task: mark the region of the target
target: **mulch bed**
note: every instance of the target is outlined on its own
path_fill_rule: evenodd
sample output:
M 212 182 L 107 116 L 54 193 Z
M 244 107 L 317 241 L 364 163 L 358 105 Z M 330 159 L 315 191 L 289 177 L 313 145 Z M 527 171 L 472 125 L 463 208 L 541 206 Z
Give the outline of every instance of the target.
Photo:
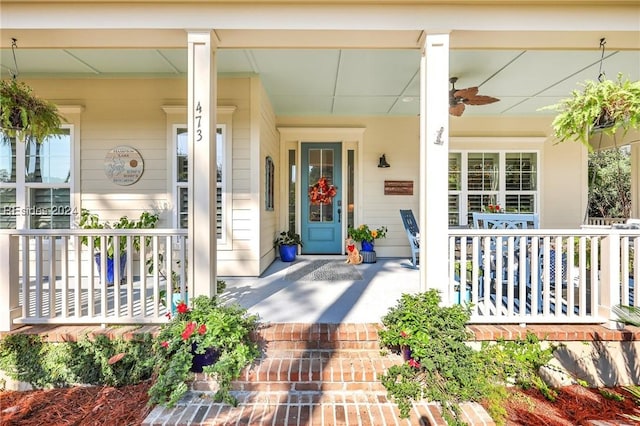
M 0 391 L 1 425 L 6 426 L 95 425 L 110 425 L 127 426 L 140 425 L 152 409 L 147 405 L 148 399 L 147 392 L 151 384 L 148 380 L 142 384 L 126 386 L 121 388 L 105 387 L 79 387 L 19 392 L 13 391 Z M 557 400 L 553 402 L 548 401 L 536 390 L 510 389 L 511 395 L 505 407 L 508 413 L 507 426 L 565 426 L 588 425 L 587 421 L 599 420 L 628 425 L 640 425 L 639 421 L 630 420 L 626 415 L 640 416 L 640 404 L 627 391 L 620 387 L 606 389 L 625 397 L 621 402 L 605 397 L 597 390 L 574 385 L 561 388 Z
M 88 425 L 116 425 L 120 426 L 135 425 L 140 425 L 152 408 L 147 406 L 148 398 L 147 392 L 151 384 L 150 380 L 142 383 L 118 388 L 103 386 L 83 386 L 19 392 L 15 391 L 0 391 L 0 422 L 3 426 Z
M 566 426 L 587 425 L 589 421 L 599 420 L 628 425 L 640 425 L 640 421 L 635 421 L 623 415 L 640 416 L 640 401 L 636 400 L 630 393 L 621 387 L 607 388 L 606 391 L 625 397 L 622 401 L 603 396 L 598 389 L 584 387 L 577 384 L 560 388 L 556 402 L 549 401 L 538 391 L 534 389 L 525 390 L 510 388 L 511 396 L 506 407 L 508 414 L 507 426 L 534 425 L 557 426 Z

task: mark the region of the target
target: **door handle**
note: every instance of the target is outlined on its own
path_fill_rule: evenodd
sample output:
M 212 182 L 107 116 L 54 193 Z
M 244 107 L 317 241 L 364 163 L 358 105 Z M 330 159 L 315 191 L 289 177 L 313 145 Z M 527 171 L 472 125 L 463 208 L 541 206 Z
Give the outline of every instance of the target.
M 338 219 L 338 223 L 341 223 L 341 210 L 339 207 L 337 210 Z

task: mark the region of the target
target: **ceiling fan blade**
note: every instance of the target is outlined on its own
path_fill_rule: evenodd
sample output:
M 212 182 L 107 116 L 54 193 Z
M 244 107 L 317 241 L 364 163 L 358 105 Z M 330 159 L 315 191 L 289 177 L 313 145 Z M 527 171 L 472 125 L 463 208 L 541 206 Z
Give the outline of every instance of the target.
M 460 103 L 453 106 L 450 106 L 449 111 L 450 115 L 459 117 L 461 116 L 465 109 L 465 105 L 462 103 Z
M 464 98 L 464 99 L 476 96 L 479 90 L 478 87 L 468 87 L 470 88 L 461 89 L 457 90 L 453 93 L 454 97 L 459 98 Z
M 464 100 L 464 102 L 468 105 L 483 105 L 493 103 L 499 101 L 499 99 L 494 97 L 486 96 L 478 95 L 480 96 L 475 96 Z

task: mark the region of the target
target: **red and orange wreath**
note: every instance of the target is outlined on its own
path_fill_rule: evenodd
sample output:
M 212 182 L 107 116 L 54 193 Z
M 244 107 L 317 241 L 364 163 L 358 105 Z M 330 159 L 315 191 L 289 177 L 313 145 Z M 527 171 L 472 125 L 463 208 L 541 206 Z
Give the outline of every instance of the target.
M 324 176 L 319 179 L 317 183 L 310 187 L 308 194 L 310 202 L 315 205 L 324 204 L 331 204 L 333 198 L 337 193 L 337 189 L 334 185 L 330 185 L 327 180 Z

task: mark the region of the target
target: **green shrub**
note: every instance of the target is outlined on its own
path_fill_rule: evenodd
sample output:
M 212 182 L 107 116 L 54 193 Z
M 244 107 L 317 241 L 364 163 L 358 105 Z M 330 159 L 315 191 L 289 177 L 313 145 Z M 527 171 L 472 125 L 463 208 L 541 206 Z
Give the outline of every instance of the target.
M 93 340 L 86 337 L 76 342 L 46 343 L 41 336 L 15 333 L 4 337 L 0 342 L 0 369 L 13 379 L 28 383 L 35 388 L 56 387 L 63 387 L 80 384 L 120 386 L 138 383 L 151 377 L 152 369 L 152 337 L 147 334 L 137 340 L 110 339 L 106 336 L 98 335 Z M 108 362 L 119 354 L 125 354 L 116 362 Z
M 402 418 L 408 417 L 414 401 L 424 399 L 441 403 L 443 416 L 449 425 L 462 425 L 459 404 L 468 401 L 483 402 L 497 425 L 504 424 L 507 415 L 502 405 L 508 396 L 506 385 L 511 384 L 539 388 L 550 400 L 554 395 L 537 373 L 539 368 L 549 362 L 555 349 L 552 345 L 544 349 L 535 335 L 529 333 L 525 340 L 507 341 L 501 340 L 494 344 L 482 344 L 479 350 L 474 350 L 468 343 L 473 337 L 466 326 L 470 317 L 470 307 L 460 305 L 440 306 L 441 299 L 437 290 L 433 289 L 423 293 L 402 295 L 396 306 L 392 307 L 382 319 L 383 328 L 379 332 L 381 346 L 399 352 L 404 346 L 411 350 L 410 359 L 401 364 L 390 367 L 381 380 L 392 400 L 396 401 Z

